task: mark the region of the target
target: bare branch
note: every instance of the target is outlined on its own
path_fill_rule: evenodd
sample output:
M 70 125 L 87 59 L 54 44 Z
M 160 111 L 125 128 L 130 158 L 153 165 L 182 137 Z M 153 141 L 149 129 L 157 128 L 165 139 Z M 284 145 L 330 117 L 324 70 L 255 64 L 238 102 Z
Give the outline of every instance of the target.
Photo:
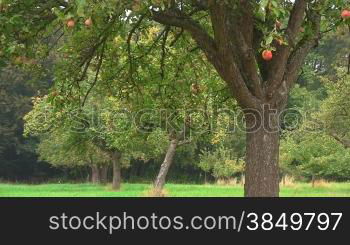
M 141 15 L 140 17 L 131 30 L 128 35 L 127 42 L 127 48 L 129 64 L 129 74 L 131 81 L 133 81 L 134 83 L 133 76 L 133 60 L 131 50 L 131 41 L 133 36 L 136 31 L 140 26 L 142 22 L 146 16 L 147 15 Z
M 170 32 L 170 28 L 168 25 L 166 28 L 164 37 L 163 38 L 162 47 L 161 62 L 160 60 L 161 66 L 161 78 L 164 79 L 165 73 L 165 68 L 166 52 L 166 43 L 168 38 L 169 30 Z
M 83 108 L 89 95 L 96 84 L 98 80 L 98 77 L 100 73 L 101 68 L 103 63 L 104 54 L 105 50 L 105 42 L 102 48 L 101 55 L 100 55 L 97 67 L 97 71 L 96 72 L 94 81 L 90 87 L 85 95 L 83 101 L 82 106 Z

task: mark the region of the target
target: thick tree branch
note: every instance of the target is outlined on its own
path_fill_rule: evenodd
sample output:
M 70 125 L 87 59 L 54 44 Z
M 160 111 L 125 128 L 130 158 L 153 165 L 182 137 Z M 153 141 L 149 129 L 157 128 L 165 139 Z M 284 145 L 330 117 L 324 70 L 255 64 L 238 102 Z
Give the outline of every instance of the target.
M 306 57 L 313 48 L 317 46 L 319 41 L 321 37 L 321 16 L 319 13 L 312 11 L 310 14 L 310 21 L 312 25 L 313 34 L 310 36 L 303 39 L 298 43 L 293 51 L 290 56 L 287 63 L 286 71 L 282 80 L 282 82 L 278 89 L 276 94 L 273 95 L 273 100 L 277 101 L 279 97 L 285 99 L 286 101 L 287 95 L 291 88 L 294 84 L 299 74 L 301 68 L 304 63 Z
M 179 27 L 190 33 L 193 39 L 195 40 L 199 47 L 205 54 L 207 58 L 213 65 L 216 69 L 221 77 L 226 81 L 232 93 L 243 108 L 255 108 L 257 104 L 257 98 L 253 96 L 246 85 L 244 80 L 232 54 L 233 47 L 229 38 L 229 29 L 227 29 L 227 23 L 225 23 L 226 17 L 220 14 L 228 13 L 225 10 L 220 13 L 215 13 L 215 11 L 211 11 L 213 25 L 215 36 L 215 40 L 207 33 L 200 24 L 184 13 L 176 9 L 169 9 L 165 11 L 157 11 L 153 10 L 153 20 L 164 25 Z M 220 4 L 215 4 L 216 6 L 220 6 L 221 10 L 227 6 Z
M 231 21 L 232 22 L 231 27 L 232 39 L 234 43 L 235 49 L 238 55 L 239 56 L 235 55 L 236 59 L 236 63 L 239 64 L 240 70 L 245 82 L 252 93 L 256 98 L 263 99 L 262 79 L 258 71 L 258 67 L 253 45 L 254 33 L 254 18 L 253 7 L 249 1 L 242 1 L 239 6 L 239 14 L 232 14 Z M 230 13 L 234 13 L 234 11 L 230 11 Z
M 200 24 L 191 18 L 178 10 L 170 9 L 165 11 L 153 11 L 153 20 L 157 22 L 165 25 L 178 27 L 182 28 L 190 33 L 192 37 L 210 60 L 212 60 L 216 54 L 216 45 L 212 37 L 204 30 Z
M 218 57 L 221 63 L 216 68 L 221 76 L 228 84 L 234 96 L 241 105 L 245 108 L 255 108 L 258 102 L 258 98 L 262 96 L 262 92 L 255 57 L 252 46 L 252 28 L 253 22 L 247 21 L 247 33 L 243 34 L 243 30 L 238 29 L 242 21 L 227 4 L 221 2 L 210 5 L 210 11 L 212 26 L 214 33 L 215 42 L 217 43 L 218 51 Z M 248 16 L 251 9 L 247 8 Z M 248 90 L 251 86 L 252 91 Z M 249 6 L 240 6 L 244 8 Z
M 287 41 L 288 41 L 288 45 L 279 46 L 269 67 L 267 86 L 267 98 L 270 99 L 273 95 L 278 86 L 280 86 L 287 64 L 290 54 L 295 45 L 295 42 L 299 32 L 304 20 L 304 17 L 307 6 L 307 0 L 296 0 L 290 15 L 288 26 L 285 33 Z
M 290 57 L 288 61 L 288 65 L 286 75 L 285 75 L 288 87 L 291 87 L 295 81 L 298 75 L 300 69 L 307 55 L 311 50 L 313 48 L 317 46 L 319 41 L 321 37 L 321 15 L 313 11 L 310 15 L 312 26 L 313 34 L 309 37 L 300 41 L 300 42 L 294 50 Z

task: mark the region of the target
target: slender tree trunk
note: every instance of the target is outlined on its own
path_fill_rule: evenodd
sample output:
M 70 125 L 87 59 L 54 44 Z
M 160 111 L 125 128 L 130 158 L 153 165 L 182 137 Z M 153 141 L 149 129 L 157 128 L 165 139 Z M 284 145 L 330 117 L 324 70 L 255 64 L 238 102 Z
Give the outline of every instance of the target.
M 348 72 L 346 73 L 350 74 L 350 52 L 348 55 Z
M 240 183 L 241 185 L 245 185 L 245 175 L 243 174 L 242 173 Z
M 245 197 L 279 197 L 279 168 L 278 164 L 279 160 L 279 129 L 278 124 L 279 120 L 277 112 L 275 113 L 268 113 L 264 112 L 259 113 L 259 115 L 252 116 L 252 114 L 246 114 L 247 135 L 246 152 L 245 190 Z
M 170 167 L 173 161 L 178 143 L 178 139 L 172 139 L 168 148 L 166 155 L 162 164 L 160 168 L 160 170 L 154 184 L 154 189 L 156 193 L 161 193 L 161 192 L 164 187 L 167 175 Z
M 108 166 L 102 166 L 99 168 L 100 174 L 100 180 L 102 184 L 106 184 L 108 181 Z
M 118 191 L 116 190 L 120 190 L 121 184 L 121 153 L 116 151 L 112 153 L 113 172 L 113 176 L 112 189 Z
M 96 165 L 92 165 L 91 168 L 91 179 L 92 183 L 97 184 L 99 184 L 101 180 L 100 178 L 100 174 L 99 167 Z

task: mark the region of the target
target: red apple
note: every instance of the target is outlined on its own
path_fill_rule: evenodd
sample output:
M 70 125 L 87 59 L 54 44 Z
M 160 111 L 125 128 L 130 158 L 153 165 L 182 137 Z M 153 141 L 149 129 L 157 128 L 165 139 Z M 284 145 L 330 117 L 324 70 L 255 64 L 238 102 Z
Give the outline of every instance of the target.
M 66 23 L 68 28 L 73 28 L 75 25 L 75 21 L 72 19 L 71 19 L 66 22 L 68 23 Z
M 348 10 L 343 10 L 341 14 L 341 17 L 346 20 L 350 18 L 350 11 Z
M 262 56 L 264 60 L 268 61 L 272 60 L 273 56 L 272 51 L 270 50 L 265 50 L 262 52 Z
M 92 20 L 93 19 L 89 18 L 85 20 L 85 26 L 87 27 L 91 27 L 92 25 Z

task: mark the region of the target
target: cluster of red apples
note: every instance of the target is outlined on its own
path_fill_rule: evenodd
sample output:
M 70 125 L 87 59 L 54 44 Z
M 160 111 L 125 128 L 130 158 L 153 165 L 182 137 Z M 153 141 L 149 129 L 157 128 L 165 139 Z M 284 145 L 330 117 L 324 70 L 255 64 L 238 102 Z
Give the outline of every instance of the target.
M 272 60 L 273 56 L 273 54 L 271 50 L 270 50 L 267 49 L 262 52 L 262 56 L 265 61 L 269 61 Z M 350 19 L 350 10 L 346 9 L 341 12 L 341 18 L 345 20 L 346 20 Z M 282 22 L 276 21 L 276 26 L 279 30 L 280 29 L 282 24 L 280 23 Z M 306 30 L 301 31 L 303 32 Z M 280 41 L 279 43 L 281 43 Z
M 269 61 L 272 60 L 273 56 L 272 50 L 269 50 L 267 49 L 262 52 L 262 57 L 265 61 Z M 341 14 L 342 19 L 346 20 L 350 19 L 350 10 L 346 9 L 342 11 Z M 66 23 L 66 24 L 68 28 L 72 28 L 75 26 L 75 22 L 73 19 L 69 19 Z M 91 27 L 93 23 L 91 18 L 87 18 L 84 23 L 86 27 Z M 282 25 L 281 22 L 277 21 L 276 22 L 276 26 L 279 30 L 280 29 Z M 281 41 L 278 42 L 281 44 Z
M 71 19 L 67 20 L 66 24 L 68 28 L 72 28 L 75 26 L 75 22 L 74 19 Z M 89 19 L 86 19 L 84 23 L 86 27 L 91 27 L 93 23 L 91 18 L 87 18 Z

